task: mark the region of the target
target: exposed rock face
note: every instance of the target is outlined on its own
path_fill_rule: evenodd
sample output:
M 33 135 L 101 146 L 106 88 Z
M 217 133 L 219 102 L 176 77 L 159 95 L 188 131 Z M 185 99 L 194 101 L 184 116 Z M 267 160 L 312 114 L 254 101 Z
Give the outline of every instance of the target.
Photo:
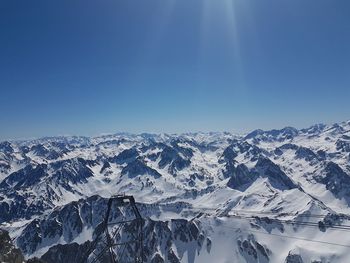
M 65 150 L 62 151 L 54 149 L 55 148 L 49 149 L 45 147 L 45 146 L 41 144 L 39 144 L 32 146 L 28 151 L 37 156 L 45 158 L 49 160 L 54 160 L 58 158 L 63 156 L 66 152 Z
M 236 169 L 235 168 L 236 161 L 233 159 L 237 157 L 237 153 L 232 149 L 232 146 L 230 146 L 226 148 L 223 153 L 219 160 L 219 163 L 225 163 L 225 167 L 223 171 L 222 171 L 224 178 L 228 178 L 234 175 Z M 232 186 L 232 183 L 231 184 Z
M 174 147 L 165 146 L 163 150 L 159 155 L 160 159 L 159 163 L 158 163 L 160 168 L 163 168 L 168 165 L 168 170 L 173 176 L 176 172 L 181 170 L 190 165 L 190 161 L 188 158 L 192 157 L 192 152 L 190 151 L 188 152 L 183 148 L 176 145 L 175 149 Z M 181 156 L 181 152 L 184 156 L 188 157 L 185 159 Z
M 350 151 L 350 142 L 348 141 L 342 140 L 338 140 L 336 143 L 336 149 L 340 151 L 347 152 L 349 153 Z
M 65 160 L 54 162 L 50 164 L 29 165 L 22 169 L 11 174 L 0 183 L 0 193 L 4 194 L 9 198 L 9 202 L 0 202 L 0 223 L 20 218 L 24 218 L 28 219 L 35 215 L 41 214 L 45 210 L 54 208 L 54 202 L 59 200 L 64 197 L 64 191 L 71 192 L 78 194 L 71 186 L 81 183 L 86 183 L 88 179 L 94 175 L 90 168 L 95 162 L 79 158 Z M 33 192 L 39 192 L 39 197 Z M 31 192 L 26 190 L 31 188 Z
M 157 253 L 151 258 L 150 262 L 153 263 L 163 263 L 165 262 L 162 256 L 158 253 Z
M 103 220 L 106 212 L 108 199 L 102 198 L 98 196 L 94 196 L 78 202 L 73 202 L 54 211 L 41 220 L 35 219 L 25 227 L 22 233 L 17 240 L 17 245 L 27 254 L 31 254 L 44 246 L 51 246 L 51 248 L 41 259 L 48 262 L 75 262 L 75 259 L 70 256 L 78 256 L 72 251 L 84 251 L 87 244 L 78 245 L 71 242 L 85 231 L 84 227 L 91 231 L 95 229 L 92 237 L 96 237 L 96 233 L 100 228 L 100 224 Z M 175 262 L 179 261 L 186 252 L 195 255 L 195 251 L 190 250 L 186 251 L 186 244 L 195 244 L 191 247 L 201 250 L 206 235 L 201 229 L 200 221 L 194 220 L 176 219 L 168 221 L 157 221 L 148 219 L 144 226 L 145 248 L 144 252 L 147 259 L 158 261 L 162 259 L 167 263 L 169 259 Z M 120 212 L 114 208 L 110 218 L 117 218 Z M 152 207 L 144 207 L 140 205 L 140 211 L 151 212 Z M 55 245 L 59 240 L 64 240 L 68 245 Z M 179 244 L 185 244 L 178 247 L 176 254 L 171 248 Z M 212 244 L 207 244 L 209 251 Z
M 285 260 L 285 263 L 304 263 L 303 259 L 302 258 L 299 254 L 295 254 L 291 252 L 289 252 L 289 253 Z
M 239 239 L 237 242 L 239 250 L 239 251 L 246 262 L 252 263 L 256 262 L 257 263 L 265 263 L 269 262 L 269 260 L 270 250 L 265 247 L 255 240 L 254 236 L 253 235 L 249 235 L 247 239 Z
M 230 183 L 231 188 L 237 189 L 241 186 L 249 183 L 250 185 L 256 178 L 256 176 L 249 172 L 249 176 L 244 179 L 245 176 L 242 174 L 247 174 L 247 169 L 244 164 L 239 164 L 236 159 L 240 155 L 244 155 L 245 158 L 249 159 L 254 162 L 261 156 L 262 152 L 260 148 L 245 141 L 242 142 L 235 139 L 223 152 L 219 160 L 219 164 L 225 164 L 224 168 L 222 171 L 223 177 L 226 178 L 234 177 Z M 236 180 L 236 183 L 233 183 L 234 180 Z
M 254 168 L 250 170 L 243 164 L 238 165 L 238 166 L 232 169 L 233 173 L 230 179 L 227 184 L 228 187 L 239 190 L 244 190 L 248 187 L 259 177 L 268 178 L 269 182 L 273 187 L 281 190 L 292 189 L 297 187 L 287 175 L 280 169 L 278 165 L 274 164 L 272 161 L 267 158 L 262 158 L 260 157 L 257 162 Z
M 10 154 L 14 152 L 14 150 L 10 142 L 6 141 L 2 142 L 0 144 L 0 152 L 7 153 L 5 154 Z
M 199 222 L 195 221 L 179 220 L 173 220 L 164 222 L 160 221 L 147 220 L 144 229 L 144 238 L 145 236 L 144 244 L 144 262 L 170 262 L 179 263 L 185 253 L 195 256 L 196 251 L 192 251 L 190 247 L 182 246 L 177 246 L 177 254 L 173 249 L 174 246 L 179 243 L 188 244 L 194 243 L 197 251 L 202 249 L 204 238 L 204 233 L 200 230 Z M 80 262 L 79 261 L 90 247 L 91 243 L 89 241 L 82 244 L 73 243 L 64 245 L 56 245 L 50 248 L 41 258 L 43 260 L 48 263 Z M 128 258 L 133 259 L 133 254 L 129 253 L 127 248 L 124 260 Z M 211 243 L 207 242 L 207 246 L 210 250 Z
M 63 262 L 61 263 L 75 262 L 80 263 L 87 250 L 89 249 L 91 243 L 92 242 L 88 241 L 80 245 L 76 243 L 73 243 L 65 245 L 57 245 L 53 247 L 50 248 L 41 258 L 44 262 L 49 263 L 56 263 Z
M 9 263 L 22 263 L 24 262 L 24 258 L 21 251 L 13 245 L 12 241 L 9 235 L 6 231 L 0 229 L 0 262 Z
M 10 175 L 0 184 L 0 188 L 5 189 L 6 189 L 10 188 L 14 190 L 18 190 L 22 188 L 30 187 L 40 182 L 40 179 L 44 177 L 45 175 L 45 170 L 47 169 L 47 165 L 43 164 L 44 165 L 36 165 L 38 166 L 29 165 L 24 168 Z
M 2 181 L 0 185 L 0 189 L 4 191 L 24 190 L 30 187 L 33 187 L 39 184 L 54 184 L 62 186 L 66 188 L 66 189 L 70 189 L 69 183 L 75 184 L 84 182 L 88 181 L 86 180 L 93 175 L 91 169 L 88 167 L 93 165 L 95 163 L 93 161 L 87 160 L 80 158 L 75 158 L 66 160 L 54 162 L 50 164 L 29 165 L 22 169 L 9 175 L 6 179 Z
M 296 151 L 296 158 L 303 159 L 310 162 L 315 161 L 317 161 L 319 159 L 317 155 L 311 149 L 304 147 L 298 147 L 298 149 Z
M 17 239 L 17 243 L 24 253 L 30 254 L 42 247 L 44 239 L 47 245 L 55 245 L 61 237 L 68 243 L 72 242 L 83 230 L 83 226 L 90 227 L 97 227 L 98 224 L 103 221 L 106 211 L 108 200 L 97 196 L 92 196 L 86 200 L 82 200 L 78 202 L 73 202 L 59 209 L 57 209 L 41 220 L 37 219 L 34 220 L 25 227 L 22 233 Z
M 294 150 L 295 152 L 298 148 L 298 145 L 296 145 L 291 143 L 288 143 L 284 144 L 282 146 L 278 147 L 274 150 L 274 154 L 279 156 L 283 155 L 284 152 L 290 150 Z
M 234 169 L 233 174 L 230 178 L 227 184 L 228 187 L 238 190 L 243 190 L 250 186 L 257 178 L 257 174 L 250 171 L 249 170 L 244 164 L 240 164 Z
M 248 140 L 249 139 L 253 139 L 264 134 L 264 131 L 260 129 L 256 129 L 245 136 L 244 139 Z
M 255 220 L 256 221 L 251 223 L 253 226 L 260 229 L 261 228 L 265 229 L 267 232 L 272 233 L 270 232 L 274 229 L 278 229 L 280 232 L 284 232 L 284 224 L 280 222 L 277 220 L 270 219 L 269 217 L 254 217 Z
M 123 168 L 121 173 L 122 175 L 126 175 L 130 178 L 134 178 L 140 175 L 149 175 L 155 177 L 153 178 L 157 178 L 161 177 L 161 174 L 154 169 L 151 168 L 146 165 L 143 160 L 137 159 L 129 163 Z
M 308 128 L 300 130 L 304 133 L 306 133 L 312 135 L 318 135 L 322 132 L 323 132 L 326 127 L 326 125 L 324 124 L 315 124 Z
M 25 260 L 21 250 L 15 247 L 7 231 L 0 229 L 0 262 L 3 263 L 47 263 L 42 260 L 36 257 L 28 259 L 27 261 Z
M 276 130 L 276 129 L 268 131 L 264 131 L 259 129 L 252 132 L 247 135 L 246 135 L 245 139 L 253 139 L 257 142 L 263 141 L 266 142 L 275 140 L 280 141 L 291 140 L 300 133 L 299 132 L 298 130 L 292 127 L 286 127 L 280 130 Z
M 266 177 L 274 188 L 281 189 L 281 190 L 292 189 L 297 187 L 293 182 L 280 168 L 280 167 L 267 158 L 259 158 L 255 166 L 254 171 L 255 172 L 262 177 Z
M 236 158 L 238 154 L 231 148 L 233 147 L 227 147 L 224 151 L 222 155 L 219 160 L 219 163 L 230 162 L 231 162 Z
M 299 147 L 297 145 L 290 143 L 286 143 L 288 144 L 285 144 L 277 148 L 277 149 L 284 150 L 297 150 Z
M 338 199 L 345 198 L 349 203 L 350 201 L 350 176 L 342 169 L 336 164 L 332 162 L 329 162 L 324 169 L 325 175 L 322 177 L 319 176 L 315 178 L 319 182 L 326 185 L 326 187 L 329 191 L 333 193 L 335 197 L 340 198 Z
M 134 161 L 138 156 L 139 155 L 137 149 L 133 148 L 122 151 L 118 156 L 111 158 L 110 157 L 110 162 L 114 162 L 118 164 L 128 163 Z

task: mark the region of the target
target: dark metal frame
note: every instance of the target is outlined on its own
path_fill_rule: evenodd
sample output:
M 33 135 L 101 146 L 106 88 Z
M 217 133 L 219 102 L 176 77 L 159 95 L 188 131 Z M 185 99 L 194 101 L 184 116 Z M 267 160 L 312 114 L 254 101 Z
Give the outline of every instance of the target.
M 90 247 L 82 261 L 82 263 L 96 263 L 100 262 L 101 258 L 105 256 L 107 251 L 109 254 L 109 263 L 120 263 L 129 262 L 142 263 L 144 258 L 143 251 L 143 220 L 140 214 L 133 196 L 119 195 L 111 197 L 108 202 L 107 211 L 103 222 L 101 231 L 97 234 L 97 238 L 92 242 Z M 131 208 L 135 219 L 126 220 L 115 222 L 109 222 L 112 206 L 115 203 L 117 207 Z M 136 227 L 136 231 L 127 233 L 133 238 L 124 242 L 115 242 L 116 237 L 127 224 L 134 224 Z M 130 244 L 132 244 L 135 251 L 131 252 L 134 256 L 134 261 L 129 261 L 123 260 L 123 255 L 128 245 L 130 249 Z M 111 233 L 108 226 L 118 225 L 116 229 Z M 102 245 L 97 255 L 94 251 L 98 245 Z M 119 246 L 119 251 L 122 252 L 117 254 L 112 250 Z M 88 259 L 92 255 L 93 259 L 88 261 Z M 105 236 L 105 239 L 102 237 Z

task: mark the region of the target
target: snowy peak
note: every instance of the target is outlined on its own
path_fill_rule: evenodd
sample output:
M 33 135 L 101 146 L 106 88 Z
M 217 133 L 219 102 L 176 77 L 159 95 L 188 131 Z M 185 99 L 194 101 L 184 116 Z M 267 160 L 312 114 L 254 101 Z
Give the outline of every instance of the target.
M 284 141 L 291 140 L 295 137 L 300 133 L 300 131 L 292 127 L 285 127 L 284 129 L 278 130 L 275 129 L 267 131 L 260 130 L 256 130 L 248 134 L 243 138 L 247 140 L 252 139 L 253 139 L 255 143 L 262 141 L 267 141 L 265 142 L 274 141 Z
M 0 223 L 7 229 L 27 256 L 41 255 L 55 263 L 55 255 L 72 254 L 73 249 L 80 251 L 94 239 L 94 231 L 103 219 L 108 197 L 115 194 L 126 193 L 135 196 L 143 216 L 148 219 L 146 228 L 150 236 L 150 247 L 146 258 L 157 262 L 183 262 L 188 253 L 199 262 L 205 262 L 201 256 L 213 259 L 219 250 L 216 242 L 223 244 L 231 244 L 229 258 L 244 262 L 282 262 L 310 252 L 298 251 L 293 246 L 286 248 L 282 258 L 276 259 L 273 243 L 251 233 L 258 231 L 293 234 L 303 231 L 310 237 L 328 233 L 328 229 L 347 220 L 350 214 L 350 121 L 333 125 L 318 124 L 306 129 L 298 130 L 290 127 L 269 131 L 257 130 L 245 136 L 226 133 L 189 133 L 180 135 L 168 134 L 136 134 L 120 133 L 89 138 L 83 137 L 55 137 L 17 142 L 0 142 Z M 234 231 L 222 240 L 222 233 L 228 232 L 220 226 L 232 227 L 231 220 L 240 212 L 252 211 L 247 224 L 239 221 L 234 223 L 249 232 L 245 234 Z M 306 230 L 298 224 L 288 227 L 287 221 L 311 221 L 316 226 L 316 230 Z

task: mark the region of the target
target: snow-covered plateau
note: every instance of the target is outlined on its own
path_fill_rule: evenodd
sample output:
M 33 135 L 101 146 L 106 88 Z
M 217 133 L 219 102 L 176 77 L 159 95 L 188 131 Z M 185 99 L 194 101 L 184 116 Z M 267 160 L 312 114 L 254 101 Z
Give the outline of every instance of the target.
M 257 130 L 245 135 L 226 133 L 191 133 L 178 135 L 166 134 L 133 134 L 121 133 L 96 137 L 63 136 L 21 141 L 0 142 L 0 227 L 8 232 L 14 243 L 23 253 L 26 258 L 39 257 L 47 263 L 76 262 L 77 258 L 94 238 L 94 232 L 105 216 L 109 196 L 119 194 L 133 195 L 144 221 L 144 262 L 198 262 L 301 263 L 350 262 L 350 121 L 332 125 L 318 124 L 306 129 L 297 129 L 290 127 L 269 131 Z

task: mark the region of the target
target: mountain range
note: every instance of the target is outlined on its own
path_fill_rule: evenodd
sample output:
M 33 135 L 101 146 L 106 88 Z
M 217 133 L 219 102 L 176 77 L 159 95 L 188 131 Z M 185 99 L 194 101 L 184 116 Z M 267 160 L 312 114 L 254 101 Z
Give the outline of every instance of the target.
M 266 131 L 256 130 L 244 135 L 233 134 L 227 132 L 172 134 L 135 134 L 121 133 L 94 137 L 66 136 L 17 141 L 5 141 L 0 143 L 0 228 L 8 232 L 15 245 L 23 252 L 25 258 L 37 257 L 46 263 L 75 262 L 96 235 L 96 229 L 103 220 L 109 197 L 116 194 L 134 195 L 141 214 L 145 220 L 144 235 L 145 262 L 245 262 L 249 263 L 282 262 L 291 263 L 350 262 L 350 237 L 347 233 L 350 219 L 350 121 L 330 125 L 318 124 L 305 129 L 286 128 Z

